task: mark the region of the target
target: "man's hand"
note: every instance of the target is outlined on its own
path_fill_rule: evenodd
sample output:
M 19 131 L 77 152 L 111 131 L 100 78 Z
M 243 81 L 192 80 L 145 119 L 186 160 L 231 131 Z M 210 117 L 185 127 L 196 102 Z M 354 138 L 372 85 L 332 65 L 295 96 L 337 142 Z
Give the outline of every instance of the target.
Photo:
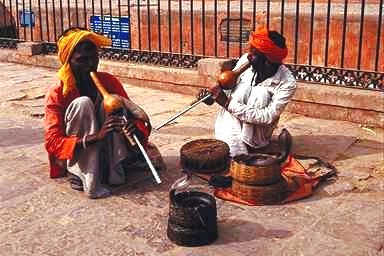
M 84 149 L 88 146 L 103 140 L 110 132 L 115 131 L 122 131 L 123 128 L 125 123 L 121 116 L 117 116 L 111 115 L 106 118 L 101 128 L 98 133 L 86 135 L 84 137 L 80 138 L 76 141 L 76 146 Z
M 225 108 L 227 108 L 228 105 L 230 100 L 223 91 L 219 84 L 216 84 L 212 86 L 208 89 L 208 91 L 213 94 L 212 95 L 213 100 L 217 102 L 220 105 Z
M 122 131 L 125 136 L 130 137 L 133 135 L 136 130 L 136 128 L 133 122 L 129 121 L 128 122 L 127 121 L 122 129 Z
M 98 139 L 96 140 L 101 140 L 105 138 L 107 134 L 113 131 L 121 131 L 125 123 L 122 117 L 110 115 L 110 116 L 107 117 L 98 133 L 97 134 L 96 138 Z
M 218 104 L 226 109 L 227 109 L 228 105 L 230 100 L 225 93 L 221 90 L 218 94 L 214 100 L 218 103 Z
M 208 105 L 212 105 L 215 101 L 220 105 L 225 108 L 227 108 L 228 105 L 230 100 L 223 91 L 219 84 L 217 83 L 215 83 L 215 84 L 206 89 L 201 89 L 198 95 L 197 94 L 197 99 L 199 100 L 210 94 L 211 94 L 211 98 L 210 96 L 206 101 L 205 99 L 203 102 Z
M 140 130 L 138 129 L 137 128 L 134 122 L 130 120 L 128 120 L 122 129 L 122 133 L 126 136 L 130 145 L 132 146 L 136 145 L 136 143 L 133 137 L 133 135 L 136 135 L 137 138 L 143 145 L 145 138 Z
M 203 88 L 205 89 L 201 89 L 198 94 L 196 98 L 198 99 L 196 100 L 199 100 L 211 94 L 208 90 L 209 89 Z M 204 103 L 208 105 L 212 105 L 214 103 L 214 99 L 211 97 L 210 97 L 202 102 L 204 102 Z

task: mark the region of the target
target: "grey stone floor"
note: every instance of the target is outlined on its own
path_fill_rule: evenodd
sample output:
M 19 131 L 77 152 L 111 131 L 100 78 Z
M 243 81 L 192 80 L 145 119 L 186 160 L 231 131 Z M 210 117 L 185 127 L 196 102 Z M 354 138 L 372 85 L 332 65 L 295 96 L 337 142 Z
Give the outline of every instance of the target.
M 384 255 L 384 158 L 383 153 L 384 133 L 382 129 L 362 127 L 354 123 L 316 119 L 289 113 L 283 114 L 278 131 L 283 127 L 288 128 L 294 138 L 294 153 L 318 156 L 333 163 L 338 169 L 338 177 L 328 181 L 316 189 L 312 197 L 284 205 L 251 207 L 230 203 L 217 199 L 218 208 L 219 238 L 213 245 L 195 248 L 177 247 L 166 238 L 166 228 L 168 212 L 168 189 L 175 179 L 181 176 L 178 158 L 180 147 L 188 141 L 196 139 L 213 137 L 212 128 L 217 107 L 200 106 L 182 117 L 174 124 L 152 134 L 151 139 L 159 148 L 169 169 L 161 174 L 163 183 L 157 186 L 151 177 L 139 180 L 106 199 L 96 200 L 87 199 L 82 193 L 70 189 L 65 179 L 48 179 L 47 157 L 43 145 L 43 98 L 48 86 L 56 81 L 54 70 L 8 63 L 0 63 L 0 172 L 0 255 L 203 255 Z M 130 97 L 148 112 L 154 125 L 158 124 L 190 102 L 194 97 L 169 92 L 131 86 L 126 83 L 125 87 Z M 206 185 L 198 180 L 194 180 L 194 189 L 209 191 Z

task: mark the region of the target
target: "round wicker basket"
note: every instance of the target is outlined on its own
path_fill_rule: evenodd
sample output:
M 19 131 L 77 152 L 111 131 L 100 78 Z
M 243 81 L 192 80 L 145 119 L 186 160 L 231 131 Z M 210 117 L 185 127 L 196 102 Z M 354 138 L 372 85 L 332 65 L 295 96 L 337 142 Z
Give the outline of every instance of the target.
M 251 156 L 244 156 L 235 157 L 231 162 L 230 169 L 230 173 L 233 179 L 239 182 L 250 185 L 268 185 L 276 183 L 282 180 L 280 165 L 277 161 L 273 161 L 277 158 L 273 155 L 259 154 L 255 154 Z M 261 164 L 267 161 L 270 163 L 266 165 L 264 164 Z
M 288 196 L 288 192 L 287 185 L 286 181 L 284 179 L 279 182 L 275 184 L 264 186 L 255 186 L 249 185 L 233 180 L 232 185 L 232 191 L 235 195 L 244 200 L 250 200 L 255 202 L 259 205 L 265 205 L 276 204 L 281 202 Z
M 199 139 L 187 143 L 183 145 L 180 151 L 180 162 L 183 168 L 194 172 L 203 173 L 209 173 L 220 172 L 228 169 L 229 163 L 229 146 L 224 142 L 219 140 L 213 139 Z

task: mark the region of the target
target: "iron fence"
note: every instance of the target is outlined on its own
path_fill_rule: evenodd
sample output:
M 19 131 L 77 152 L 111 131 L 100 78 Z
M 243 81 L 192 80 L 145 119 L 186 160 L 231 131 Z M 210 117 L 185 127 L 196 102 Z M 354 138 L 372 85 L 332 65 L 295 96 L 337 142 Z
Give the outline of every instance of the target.
M 383 0 L 194 0 L 0 0 L 0 48 L 16 48 L 19 41 L 45 41 L 45 53 L 53 53 L 57 51 L 55 44 L 57 37 L 68 27 L 85 27 L 112 37 L 113 47 L 103 49 L 101 53 L 102 58 L 190 68 L 196 67 L 199 59 L 208 57 L 227 58 L 237 58 L 247 51 L 247 44 L 249 33 L 259 27 L 265 26 L 286 36 L 289 53 L 286 63 L 298 79 L 310 82 L 377 90 L 384 90 L 383 14 Z

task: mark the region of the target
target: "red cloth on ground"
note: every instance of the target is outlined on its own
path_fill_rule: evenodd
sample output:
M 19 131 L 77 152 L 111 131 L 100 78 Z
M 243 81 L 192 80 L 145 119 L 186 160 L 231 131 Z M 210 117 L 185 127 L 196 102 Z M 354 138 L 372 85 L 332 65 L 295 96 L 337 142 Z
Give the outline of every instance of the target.
M 45 98 L 45 122 L 44 126 L 45 130 L 45 147 L 49 155 L 50 171 L 50 177 L 53 178 L 61 177 L 66 175 L 66 170 L 59 160 L 67 160 L 73 158 L 74 150 L 76 145 L 77 137 L 73 136 L 65 136 L 65 129 L 64 117 L 66 109 L 75 98 L 80 97 L 78 90 L 72 90 L 65 96 L 63 96 L 63 84 L 61 82 L 49 88 Z M 98 72 L 98 77 L 109 93 L 115 94 L 128 99 L 128 97 L 121 83 L 111 74 L 103 72 Z M 143 134 L 145 145 L 147 145 L 150 131 L 141 120 L 134 120 L 137 128 Z
M 281 167 L 282 175 L 288 184 L 288 188 L 290 192 L 289 196 L 281 203 L 284 203 L 307 197 L 312 195 L 313 189 L 319 182 L 321 180 L 318 178 L 313 178 L 307 174 L 305 168 L 291 155 L 289 155 L 285 163 Z M 233 194 L 231 188 L 224 189 L 214 189 L 214 195 L 219 198 L 225 200 L 247 205 L 252 206 L 259 205 L 256 201 L 250 200 L 244 200 L 240 198 Z
M 282 63 L 288 54 L 288 52 L 287 48 L 281 48 L 276 45 L 269 37 L 268 31 L 266 28 L 262 28 L 255 31 L 256 32 L 251 32 L 249 40 L 249 44 L 253 46 L 267 57 L 267 59 L 273 63 Z

